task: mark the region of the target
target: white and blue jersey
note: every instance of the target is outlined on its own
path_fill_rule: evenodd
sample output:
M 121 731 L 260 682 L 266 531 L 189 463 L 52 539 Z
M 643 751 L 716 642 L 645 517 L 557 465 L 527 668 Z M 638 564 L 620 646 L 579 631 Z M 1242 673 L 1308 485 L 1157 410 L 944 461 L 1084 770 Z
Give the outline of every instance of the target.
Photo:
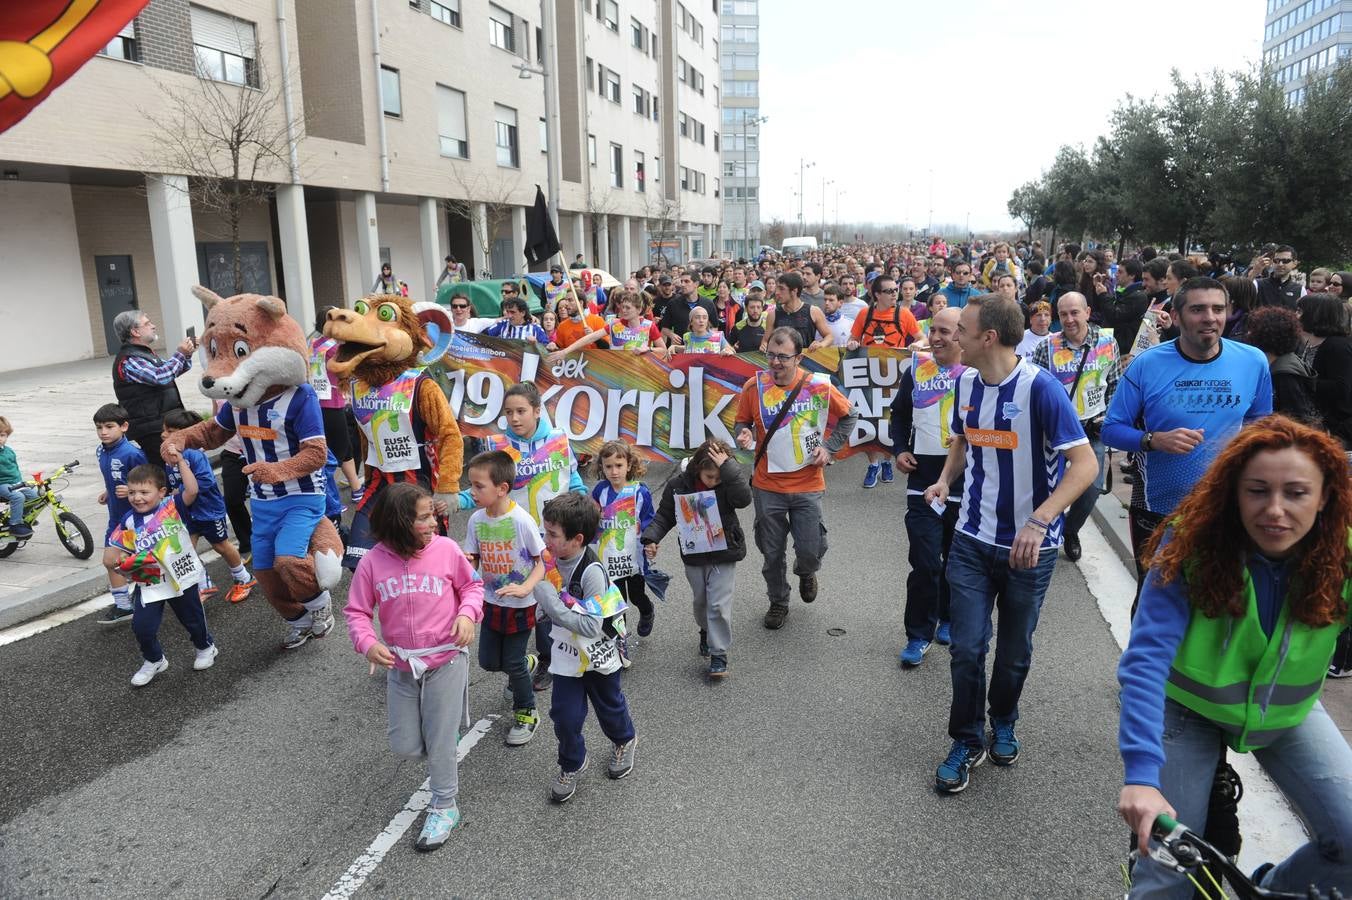
M 147 462 L 146 456 L 136 444 L 123 437 L 110 448 L 100 444 L 97 453 L 99 467 L 105 483 L 106 498 L 109 515 L 109 532 L 123 521 L 132 511 L 127 499 L 116 496 L 116 488 L 121 485 L 126 485 L 126 477 L 132 469 Z
M 197 482 L 198 488 L 197 496 L 193 503 L 187 507 L 186 517 L 194 521 L 210 522 L 223 518 L 226 514 L 224 499 L 219 486 L 214 476 L 210 462 L 202 451 L 194 449 L 185 449 L 183 453 Z M 183 482 L 177 466 L 166 463 L 164 467 L 171 494 L 180 495 L 183 488 Z
M 241 437 L 246 462 L 284 462 L 300 454 L 304 441 L 324 438 L 321 410 L 317 396 L 308 382 L 289 388 L 276 397 L 249 408 L 238 408 L 226 403 L 215 416 L 217 424 Z M 325 478 L 322 470 L 274 484 L 250 483 L 251 498 L 269 500 L 300 495 L 325 495 Z
M 1139 486 L 1143 489 L 1145 509 L 1162 514 L 1171 513 L 1193 488 L 1228 441 L 1243 425 L 1272 413 L 1273 388 L 1266 356 L 1255 347 L 1221 338 L 1219 353 L 1208 361 L 1195 360 L 1183 355 L 1174 339 L 1140 353 L 1122 374 L 1107 412 L 1102 437 L 1107 447 L 1138 452 L 1145 433 L 1187 428 L 1203 431 L 1204 442 L 1187 454 L 1172 454 L 1157 450 L 1139 454 Z
M 1064 472 L 1064 451 L 1088 440 L 1064 387 L 1048 372 L 1021 359 L 1012 372 L 1000 385 L 986 385 L 975 368 L 967 368 L 956 384 L 952 431 L 966 439 L 966 465 L 957 530 L 978 541 L 1003 548 L 1011 548 L 1019 529 L 1056 488 Z M 1041 545 L 1043 549 L 1060 547 L 1063 515 L 1054 517 Z

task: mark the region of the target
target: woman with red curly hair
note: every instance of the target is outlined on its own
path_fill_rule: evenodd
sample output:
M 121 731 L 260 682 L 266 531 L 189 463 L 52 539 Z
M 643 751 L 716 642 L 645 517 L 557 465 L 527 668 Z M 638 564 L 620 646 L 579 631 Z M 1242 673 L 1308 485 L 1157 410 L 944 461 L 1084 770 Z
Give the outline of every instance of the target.
M 1223 747 L 1253 754 L 1305 820 L 1313 838 L 1279 865 L 1261 867 L 1254 880 L 1269 889 L 1304 893 L 1309 884 L 1352 891 L 1352 750 L 1318 701 L 1339 632 L 1349 620 L 1348 596 L 1352 595 L 1352 484 L 1342 446 L 1328 435 L 1282 416 L 1270 416 L 1246 427 L 1224 448 L 1195 488 L 1151 537 L 1144 553 L 1150 568 L 1118 675 L 1122 690 L 1119 746 L 1126 772 L 1118 810 L 1135 832 L 1142 855 L 1148 852 L 1150 828 L 1157 814 L 1167 812 L 1200 834 L 1204 829 L 1213 774 Z M 1134 869 L 1132 896 L 1190 898 L 1193 887 L 1181 876 L 1144 856 Z

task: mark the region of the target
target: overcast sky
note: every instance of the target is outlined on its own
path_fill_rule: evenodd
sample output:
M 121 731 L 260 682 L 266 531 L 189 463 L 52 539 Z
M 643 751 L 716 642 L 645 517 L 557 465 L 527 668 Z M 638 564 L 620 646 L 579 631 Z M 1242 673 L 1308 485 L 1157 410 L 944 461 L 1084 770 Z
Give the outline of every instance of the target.
M 1012 188 L 1040 174 L 1062 143 L 1090 145 L 1103 132 L 1118 98 L 1166 93 L 1174 66 L 1186 76 L 1247 67 L 1260 58 L 1265 5 L 1263 0 L 1141 0 L 1128 4 L 1086 4 L 1078 0 L 956 0 L 889 4 L 872 0 L 760 0 L 760 86 L 762 115 L 761 190 L 763 221 L 779 217 L 796 226 L 800 156 L 815 164 L 804 176 L 807 222 L 819 221 L 823 178 L 836 183 L 826 186 L 826 220 L 835 220 L 837 188 L 841 221 L 907 222 L 923 228 L 930 218 L 930 173 L 933 169 L 933 221 L 963 224 L 969 214 L 972 230 L 1013 227 L 1004 207 Z

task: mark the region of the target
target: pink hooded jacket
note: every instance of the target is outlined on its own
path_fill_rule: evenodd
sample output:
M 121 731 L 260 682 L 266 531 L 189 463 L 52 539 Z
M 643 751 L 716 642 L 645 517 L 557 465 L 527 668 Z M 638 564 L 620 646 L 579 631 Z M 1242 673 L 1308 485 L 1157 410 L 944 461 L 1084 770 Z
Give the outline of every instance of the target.
M 483 618 L 483 586 L 480 578 L 455 541 L 439 535 L 415 557 L 406 560 L 379 543 L 364 556 L 354 573 L 344 614 L 355 650 L 363 655 L 380 639 L 388 646 L 412 650 L 449 644 L 455 617 L 465 615 L 478 624 Z M 422 658 L 428 669 L 439 668 L 455 656 L 454 649 Z M 372 619 L 378 606 L 381 638 L 376 637 Z M 410 664 L 396 655 L 395 667 L 410 672 Z

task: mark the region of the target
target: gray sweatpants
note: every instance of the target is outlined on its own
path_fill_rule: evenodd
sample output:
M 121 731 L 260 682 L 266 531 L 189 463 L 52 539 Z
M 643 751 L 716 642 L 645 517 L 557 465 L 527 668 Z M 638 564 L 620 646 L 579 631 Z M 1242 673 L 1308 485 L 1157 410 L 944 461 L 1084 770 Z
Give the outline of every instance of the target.
M 795 556 L 793 571 L 798 576 L 816 574 L 827 549 L 827 536 L 821 513 L 822 492 L 782 493 L 752 488 L 755 514 L 754 531 L 756 544 L 763 556 L 763 573 L 771 606 L 788 606 L 790 591 L 786 576 L 787 535 L 792 532 Z
M 455 808 L 458 791 L 457 753 L 458 731 L 469 727 L 468 710 L 468 655 L 462 651 L 441 667 L 427 671 L 420 682 L 409 673 L 396 668 L 388 671 L 387 679 L 388 734 L 391 750 L 398 756 L 413 759 L 426 758 L 432 796 L 431 809 Z
M 692 591 L 694 619 L 701 630 L 706 632 L 710 655 L 726 655 L 732 639 L 732 604 L 735 587 L 735 563 L 685 565 L 686 575 Z

